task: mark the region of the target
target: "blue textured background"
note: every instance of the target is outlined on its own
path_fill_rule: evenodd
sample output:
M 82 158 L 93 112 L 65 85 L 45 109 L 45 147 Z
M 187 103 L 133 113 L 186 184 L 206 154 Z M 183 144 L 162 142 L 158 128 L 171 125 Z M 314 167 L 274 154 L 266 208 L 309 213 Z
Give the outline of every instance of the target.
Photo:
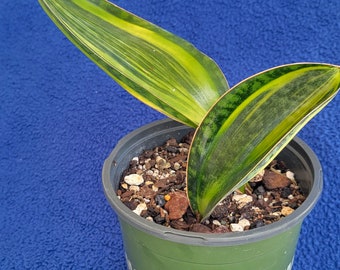
M 104 160 L 109 154 L 119 139 L 134 129 L 163 116 L 131 97 L 75 48 L 54 25 L 40 7 L 36 1 L 2 0 L 0 4 L 0 219 L 0 269 L 125 269 L 119 225 L 116 216 L 110 208 L 103 194 L 101 183 L 101 168 Z M 280 64 L 301 61 L 314 61 L 340 64 L 340 0 L 233 1 L 211 0 L 182 1 L 138 0 L 125 1 L 117 0 L 115 3 L 183 37 L 216 60 L 232 85 L 252 74 Z M 304 223 L 295 260 L 294 270 L 327 269 L 340 269 L 339 256 L 339 151 L 340 147 L 339 124 L 339 94 L 328 106 L 298 134 L 312 147 L 319 157 L 324 168 L 325 188 L 321 200 Z

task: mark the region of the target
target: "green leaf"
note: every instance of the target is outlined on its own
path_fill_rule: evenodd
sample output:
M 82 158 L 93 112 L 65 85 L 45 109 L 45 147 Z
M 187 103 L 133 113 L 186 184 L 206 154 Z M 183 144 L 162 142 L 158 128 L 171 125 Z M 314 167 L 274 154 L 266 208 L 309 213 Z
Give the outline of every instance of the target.
M 187 177 L 188 195 L 192 209 L 203 218 L 207 217 L 218 203 L 230 193 L 251 179 L 273 159 L 289 142 L 305 124 L 323 108 L 336 94 L 340 86 L 340 67 L 322 64 L 302 63 L 277 67 L 251 77 L 232 88 L 224 95 L 220 99 L 209 112 L 196 132 L 190 152 L 188 164 L 188 173 Z
M 195 128 L 201 121 L 212 105 L 229 87 L 223 74 L 215 62 L 195 48 L 191 44 L 179 37 L 124 10 L 113 4 L 103 0 L 38 0 L 45 11 L 66 36 L 84 53 L 98 65 L 131 94 L 145 103 L 170 117 Z

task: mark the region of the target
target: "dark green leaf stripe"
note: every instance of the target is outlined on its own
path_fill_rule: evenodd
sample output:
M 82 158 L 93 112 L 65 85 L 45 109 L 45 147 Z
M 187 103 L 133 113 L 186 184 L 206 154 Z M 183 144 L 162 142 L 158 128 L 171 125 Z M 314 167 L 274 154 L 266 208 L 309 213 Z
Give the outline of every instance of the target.
M 199 51 L 186 41 L 104 0 L 39 0 L 43 8 L 55 23 L 72 42 L 122 86 L 133 95 L 148 105 L 177 120 L 191 126 L 197 126 L 210 108 L 223 93 L 228 89 L 228 85 L 223 74 L 215 62 Z
M 196 132 L 190 153 L 187 180 L 190 203 L 194 211 L 205 217 L 212 211 L 216 204 L 228 194 L 248 181 L 286 146 L 302 127 L 335 96 L 340 86 L 340 67 L 320 64 L 306 63 L 278 67 L 256 75 L 242 82 L 231 89 L 221 98 L 209 112 Z

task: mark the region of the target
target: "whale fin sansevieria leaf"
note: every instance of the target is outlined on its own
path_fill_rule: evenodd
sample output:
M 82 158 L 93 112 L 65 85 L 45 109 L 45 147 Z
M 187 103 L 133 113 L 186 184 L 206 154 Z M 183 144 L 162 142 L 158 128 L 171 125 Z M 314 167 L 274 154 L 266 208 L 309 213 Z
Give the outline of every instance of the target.
M 192 209 L 202 218 L 207 217 L 217 204 L 231 192 L 247 182 L 270 162 L 289 142 L 305 124 L 323 108 L 328 104 L 338 91 L 340 86 L 340 67 L 329 65 L 313 63 L 302 63 L 277 67 L 258 74 L 247 79 L 232 88 L 220 98 L 207 114 L 197 130 L 190 151 L 187 176 L 188 195 Z
M 215 62 L 197 49 L 193 45 L 181 38 L 149 22 L 140 18 L 105 0 L 39 0 L 40 4 L 49 16 L 61 30 L 76 46 L 131 94 L 146 104 L 172 118 L 190 126 L 196 127 L 216 100 L 230 88 L 222 72 Z

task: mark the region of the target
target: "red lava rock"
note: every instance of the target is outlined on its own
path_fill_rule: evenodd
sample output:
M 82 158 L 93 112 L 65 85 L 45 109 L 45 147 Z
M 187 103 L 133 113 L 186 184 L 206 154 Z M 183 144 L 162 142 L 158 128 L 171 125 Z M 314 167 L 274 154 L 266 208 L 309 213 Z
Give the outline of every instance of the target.
M 178 145 L 177 140 L 174 138 L 172 138 L 170 139 L 166 142 L 167 147 L 168 146 L 176 146 L 177 148 Z
M 185 222 L 180 220 L 174 220 L 170 222 L 172 228 L 174 228 L 180 230 L 188 230 L 190 226 Z
M 210 233 L 211 231 L 211 229 L 207 226 L 204 225 L 200 223 L 196 223 L 191 226 L 191 231 L 201 233 Z
M 215 228 L 212 232 L 215 233 L 226 233 L 232 231 L 226 226 L 222 226 L 224 225 L 220 226 L 219 226 Z
M 268 170 L 267 169 L 263 177 L 263 182 L 266 188 L 270 190 L 272 190 L 278 188 L 283 188 L 288 186 L 291 184 L 291 180 L 285 176 L 281 174 Z
M 189 203 L 186 195 L 185 192 L 177 191 L 178 192 L 174 192 L 170 193 L 171 198 L 170 199 L 165 205 L 165 209 L 168 211 L 169 215 L 169 219 L 172 220 L 180 219 L 186 212 L 189 205 Z

